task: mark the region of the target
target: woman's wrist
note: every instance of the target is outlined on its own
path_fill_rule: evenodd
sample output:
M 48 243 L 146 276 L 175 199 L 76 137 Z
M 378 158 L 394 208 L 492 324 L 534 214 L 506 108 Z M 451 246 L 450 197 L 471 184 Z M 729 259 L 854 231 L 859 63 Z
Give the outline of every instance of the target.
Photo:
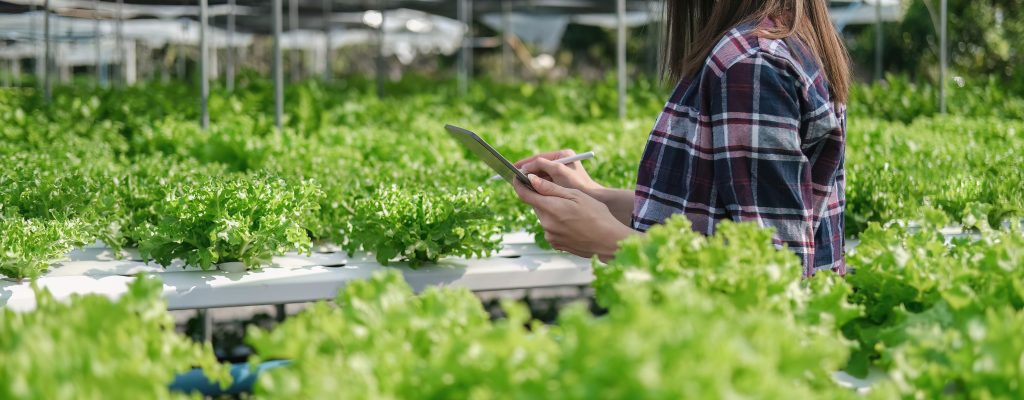
M 615 223 L 608 231 L 605 242 L 601 244 L 601 248 L 597 249 L 595 253 L 602 262 L 607 262 L 613 259 L 620 246 L 621 241 L 639 232 L 627 226 L 620 223 Z
M 605 204 L 618 221 L 628 227 L 631 221 L 635 193 L 632 190 L 608 188 L 598 185 L 595 188 L 582 190 L 586 194 L 598 201 Z

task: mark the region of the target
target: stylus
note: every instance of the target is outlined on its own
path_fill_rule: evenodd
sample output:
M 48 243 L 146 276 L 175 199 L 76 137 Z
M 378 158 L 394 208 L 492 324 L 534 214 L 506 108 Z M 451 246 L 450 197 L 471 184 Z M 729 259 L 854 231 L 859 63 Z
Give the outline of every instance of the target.
M 589 159 L 594 157 L 594 152 L 592 151 L 587 152 L 568 157 L 553 160 L 553 162 L 561 164 L 566 164 L 578 161 Z M 493 181 L 502 179 L 501 175 L 494 175 L 488 180 Z

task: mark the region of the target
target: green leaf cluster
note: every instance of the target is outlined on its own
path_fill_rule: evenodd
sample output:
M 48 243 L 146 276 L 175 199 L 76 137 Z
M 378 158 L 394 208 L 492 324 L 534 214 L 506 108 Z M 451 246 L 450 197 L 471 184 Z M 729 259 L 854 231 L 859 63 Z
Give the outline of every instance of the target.
M 195 185 L 184 185 L 171 188 L 162 199 L 152 205 L 156 223 L 148 223 L 139 230 L 139 250 L 142 256 L 167 266 L 175 259 L 182 259 L 186 264 L 208 269 L 217 263 L 239 261 L 251 268 L 269 264 L 273 255 L 293 250 L 309 252 L 311 243 L 306 230 L 301 224 L 303 217 L 317 206 L 318 189 L 310 182 L 294 185 L 271 175 L 217 177 L 198 179 Z
M 73 220 L 62 221 L 27 219 L 16 217 L 0 217 L 0 250 L 0 274 L 15 279 L 34 278 L 48 269 L 50 263 L 64 257 L 72 248 L 82 245 L 85 234 L 80 222 Z
M 499 249 L 501 229 L 487 205 L 489 199 L 482 189 L 472 191 L 459 189 L 451 193 L 441 193 L 433 196 L 422 193 L 412 193 L 393 185 L 380 187 L 369 196 L 356 201 L 353 206 L 353 214 L 347 230 L 349 242 L 343 245 L 350 255 L 362 249 L 369 250 L 380 264 L 387 265 L 393 260 L 408 261 L 410 266 L 416 267 L 423 262 L 435 262 L 445 255 L 469 257 L 482 257 Z
M 910 232 L 900 227 L 883 228 L 873 224 L 861 237 L 861 242 L 848 258 L 853 272 L 846 278 L 855 290 L 850 301 L 864 306 L 865 314 L 842 327 L 845 334 L 860 343 L 859 349 L 852 355 L 849 371 L 863 374 L 871 364 L 886 368 L 896 377 L 937 373 L 928 380 L 942 375 L 946 381 L 941 385 L 933 381 L 918 388 L 942 395 L 945 384 L 957 384 L 970 393 L 981 388 L 982 382 L 972 380 L 973 368 L 952 356 L 930 357 L 927 352 L 937 351 L 935 345 L 954 338 L 964 338 L 956 346 L 972 347 L 972 328 L 990 323 L 987 319 L 993 314 L 1021 313 L 1024 308 L 1024 234 L 1019 229 L 985 230 L 976 237 L 965 237 L 948 240 L 938 230 L 947 220 L 941 212 L 933 210 L 923 217 L 924 227 Z M 1004 345 L 1020 354 L 1021 348 L 1015 340 L 971 350 L 981 359 L 986 353 L 1008 350 L 997 348 Z M 1003 369 L 989 373 L 1004 374 L 1002 378 L 1020 380 L 1019 369 Z M 927 363 L 931 372 L 910 371 Z M 994 397 L 1009 396 L 1011 391 Z M 994 336 L 983 340 L 996 340 Z
M 130 284 L 127 292 L 115 301 L 100 295 L 73 296 L 66 302 L 58 301 L 45 289 L 37 289 L 37 306 L 33 311 L 20 312 L 4 309 L 0 317 L 0 399 L 165 399 L 186 397 L 170 393 L 167 386 L 176 374 L 200 365 L 211 380 L 226 384 L 231 380 L 227 370 L 217 362 L 209 345 L 200 345 L 174 332 L 174 320 L 166 311 L 166 306 L 160 298 L 162 286 L 156 279 L 141 277 Z
M 845 347 L 836 336 L 809 335 L 792 321 L 770 313 L 740 309 L 681 280 L 672 281 L 655 294 L 643 286 L 625 284 L 619 302 L 604 316 L 596 317 L 579 305 L 563 312 L 556 325 L 547 326 L 531 321 L 525 306 L 511 302 L 503 304 L 508 318 L 491 322 L 476 297 L 464 289 L 429 288 L 417 297 L 397 273 L 393 271 L 347 285 L 334 304 L 319 303 L 270 332 L 253 328 L 247 336 L 261 359 L 290 358 L 289 366 L 270 371 L 258 381 L 256 396 L 264 398 L 504 398 L 713 398 L 727 396 L 754 398 L 845 396 L 851 394 L 835 387 L 828 377 L 844 361 Z

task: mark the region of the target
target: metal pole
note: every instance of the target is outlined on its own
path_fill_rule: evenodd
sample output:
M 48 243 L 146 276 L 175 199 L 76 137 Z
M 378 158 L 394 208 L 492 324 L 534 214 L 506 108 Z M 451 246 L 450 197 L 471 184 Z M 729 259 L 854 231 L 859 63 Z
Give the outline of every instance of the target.
M 274 39 L 273 46 L 273 71 L 275 102 L 275 125 L 279 131 L 282 127 L 283 101 L 283 77 L 282 68 L 281 45 L 282 15 L 282 0 L 272 0 L 273 28 Z
M 511 26 L 511 0 L 502 0 L 502 34 L 503 38 L 502 43 L 502 60 L 503 72 L 506 78 L 510 78 L 513 74 L 511 62 L 512 58 L 510 43 L 512 37 Z
M 465 26 L 465 32 L 462 41 L 462 45 L 460 53 L 460 60 L 458 74 L 458 89 L 460 94 L 468 93 L 468 89 L 472 66 L 472 49 L 471 45 L 472 37 L 472 11 L 471 0 L 459 0 L 458 5 L 458 15 L 459 19 Z
M 284 304 L 275 304 L 275 318 L 278 323 L 282 322 L 287 318 L 286 305 Z
M 208 100 L 209 96 L 209 53 L 207 33 L 208 19 L 208 0 L 200 0 L 200 75 L 201 97 L 200 105 L 201 109 L 201 125 L 204 130 L 209 128 Z
M 29 23 L 29 29 L 31 34 L 30 41 L 33 45 L 35 57 L 34 58 L 34 66 L 36 78 L 35 82 L 38 89 L 42 90 L 42 71 L 43 71 L 40 54 L 38 47 L 38 37 L 36 29 L 36 7 L 35 3 L 30 3 L 30 13 L 31 17 Z
M 50 103 L 52 94 L 51 79 L 50 68 L 51 70 L 51 36 L 50 21 L 51 13 L 50 11 L 49 0 L 44 0 L 44 71 L 43 75 L 44 81 L 44 99 L 46 104 Z
M 93 10 L 94 24 L 93 28 L 94 42 L 95 72 L 97 83 L 98 85 L 103 86 L 104 82 L 102 71 L 102 55 L 101 42 L 100 21 L 99 0 L 93 0 Z
M 288 27 L 289 31 L 293 33 L 297 32 L 299 23 L 298 10 L 298 0 L 289 0 Z M 300 59 L 296 55 L 296 51 L 302 53 L 302 49 L 293 49 L 290 53 L 290 80 L 295 81 L 300 78 Z
M 383 0 L 379 2 L 380 8 L 381 18 L 379 26 L 377 28 L 377 39 L 376 76 L 377 92 L 378 98 L 383 97 L 384 93 L 385 68 L 386 68 L 384 52 L 386 13 L 386 5 Z
M 331 35 L 330 33 L 332 13 L 332 0 L 323 0 L 323 20 L 324 18 L 323 30 L 325 45 L 324 51 L 325 56 L 325 60 L 323 75 L 323 80 L 326 82 L 330 82 L 332 78 L 332 59 L 331 55 L 332 49 Z
M 119 65 L 116 83 L 119 86 L 123 86 L 126 79 L 126 67 L 124 43 L 123 20 L 123 0 L 117 0 L 116 15 L 116 26 L 115 39 L 117 50 L 116 50 L 118 65 Z
M 875 80 L 879 81 L 883 79 L 883 66 L 882 68 L 883 60 L 883 32 L 882 9 L 881 0 L 876 0 L 875 9 L 876 19 L 875 34 L 876 38 L 875 45 Z
M 175 68 L 178 79 L 185 80 L 187 74 L 185 62 L 186 62 L 185 58 L 184 45 L 180 43 L 175 45 Z M 182 37 L 186 37 L 187 31 L 187 19 L 180 19 L 181 24 L 180 28 Z
M 940 19 L 940 60 L 939 83 L 939 110 L 942 114 L 946 113 L 946 79 L 948 64 L 947 31 L 947 0 L 941 0 Z
M 618 92 L 618 112 L 619 118 L 624 120 L 626 116 L 626 93 L 627 89 L 626 74 L 626 30 L 625 19 L 626 5 L 625 0 L 617 0 L 617 70 Z
M 228 0 L 229 9 L 227 17 L 226 71 L 226 87 L 229 92 L 234 90 L 235 82 L 235 49 L 233 44 L 235 29 L 235 0 Z

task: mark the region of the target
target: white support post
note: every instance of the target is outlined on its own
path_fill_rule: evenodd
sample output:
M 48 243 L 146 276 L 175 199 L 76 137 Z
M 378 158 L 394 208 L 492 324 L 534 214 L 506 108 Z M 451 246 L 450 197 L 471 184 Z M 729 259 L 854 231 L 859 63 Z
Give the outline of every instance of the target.
M 51 17 L 50 4 L 49 0 L 44 0 L 44 59 L 43 63 L 44 95 L 45 104 L 50 104 L 52 94 L 51 77 L 52 49 L 51 25 L 50 18 Z
M 333 0 L 323 0 L 323 23 L 324 45 L 324 65 L 323 78 L 324 82 L 330 82 L 332 79 L 332 48 L 331 33 L 332 5 Z
M 272 0 L 272 13 L 274 41 L 273 42 L 273 75 L 274 85 L 275 117 L 275 125 L 279 132 L 282 128 L 283 100 L 283 79 L 281 49 L 282 11 L 282 0 Z
M 123 0 L 117 0 L 116 13 L 116 25 L 115 38 L 118 69 L 117 79 L 115 81 L 117 85 L 123 87 L 126 79 L 126 62 L 124 41 L 123 22 Z
M 226 52 L 226 69 L 225 73 L 226 83 L 226 87 L 229 92 L 234 91 L 235 81 L 235 49 L 233 45 L 234 41 L 235 27 L 235 0 L 228 0 L 229 9 L 227 17 Z
M 626 78 L 627 74 L 626 67 L 626 28 L 625 21 L 626 5 L 625 0 L 617 0 L 617 53 L 616 51 L 617 67 L 618 95 L 618 113 L 620 120 L 626 119 L 626 97 L 627 85 Z
M 884 46 L 883 35 L 882 7 L 881 0 L 875 0 L 875 13 L 876 19 L 875 34 L 876 38 L 875 45 L 875 80 L 880 82 L 883 78 L 883 44 Z
M 940 11 L 940 60 L 939 83 L 939 113 L 946 114 L 946 78 L 948 66 L 948 40 L 947 29 L 948 31 L 947 11 L 948 7 L 947 0 L 941 0 Z
M 208 0 L 200 0 L 200 35 L 199 39 L 200 43 L 200 86 L 201 90 L 200 95 L 201 121 L 201 125 L 204 130 L 209 128 L 209 123 L 208 100 L 209 98 L 209 53 L 207 33 L 208 25 Z
M 292 81 L 300 80 L 301 74 L 300 56 L 299 58 L 296 53 L 300 54 L 304 51 L 300 48 L 295 49 L 291 49 L 289 62 L 290 64 L 289 79 Z M 289 7 L 288 20 L 288 29 L 293 35 L 299 30 L 298 0 L 289 0 L 288 3 Z

